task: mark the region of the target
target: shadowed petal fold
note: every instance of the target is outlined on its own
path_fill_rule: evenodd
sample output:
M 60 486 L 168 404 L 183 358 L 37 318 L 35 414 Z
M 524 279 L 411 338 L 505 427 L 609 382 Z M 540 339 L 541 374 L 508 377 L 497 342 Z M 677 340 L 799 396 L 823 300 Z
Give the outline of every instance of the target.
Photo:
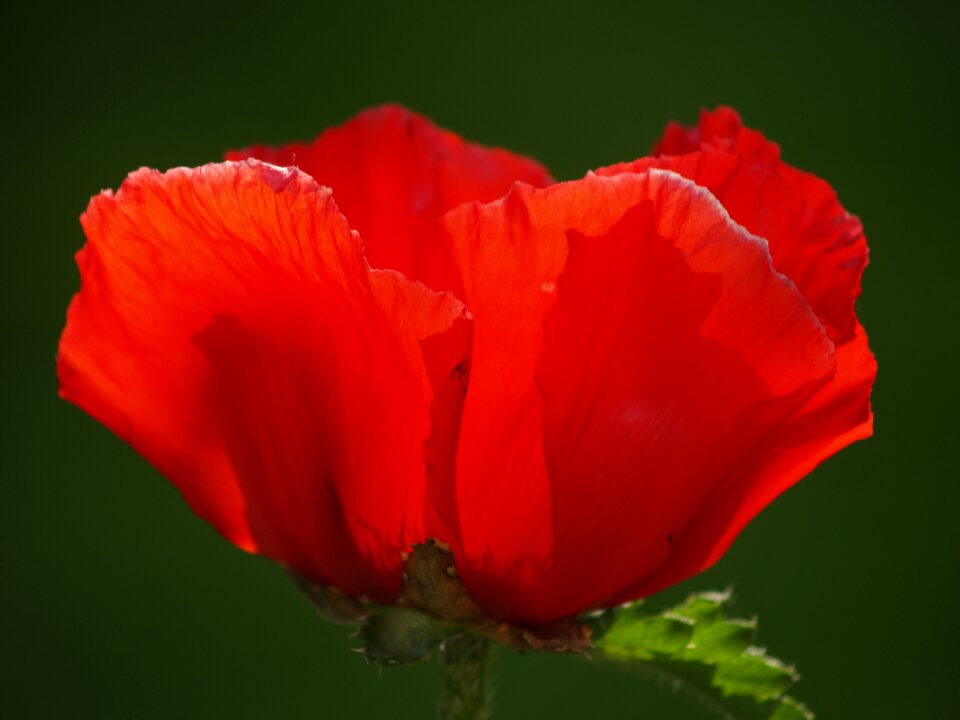
M 738 113 L 723 106 L 715 111 L 702 113 L 699 126 L 688 129 L 672 122 L 654 149 L 655 156 L 598 170 L 598 174 L 610 175 L 628 171 L 641 172 L 651 167 L 672 170 L 710 190 L 735 221 L 768 242 L 775 267 L 797 285 L 828 329 L 832 340 L 839 344 L 853 337 L 856 320 L 854 302 L 861 292 L 861 278 L 868 261 L 868 249 L 860 221 L 842 208 L 834 191 L 825 181 L 782 162 L 778 145 L 766 139 L 760 132 L 742 126 Z
M 853 340 L 837 348 L 837 376 L 822 388 L 782 427 L 757 446 L 744 463 L 725 483 L 717 487 L 705 501 L 689 533 L 678 540 L 672 560 L 658 572 L 626 590 L 615 599 L 617 603 L 653 594 L 709 567 L 720 559 L 743 528 L 774 499 L 817 467 L 822 461 L 856 441 L 869 437 L 872 433 L 873 416 L 870 410 L 869 398 L 876 372 L 876 364 L 867 346 L 867 336 L 858 323 Z
M 400 552 L 424 535 L 425 494 L 424 444 L 430 436 L 433 392 L 428 366 L 456 366 L 465 345 L 437 340 L 465 321 L 463 306 L 447 294 L 438 295 L 396 274 L 368 270 L 360 243 L 326 190 L 302 173 L 249 160 L 160 173 L 144 169 L 132 174 L 115 195 L 108 191 L 93 199 L 82 221 L 89 242 L 77 256 L 83 285 L 70 307 L 57 361 L 62 395 L 107 425 L 178 486 L 191 506 L 237 546 L 266 555 L 354 595 L 390 602 L 400 588 Z M 431 347 L 444 348 L 444 355 L 433 358 Z

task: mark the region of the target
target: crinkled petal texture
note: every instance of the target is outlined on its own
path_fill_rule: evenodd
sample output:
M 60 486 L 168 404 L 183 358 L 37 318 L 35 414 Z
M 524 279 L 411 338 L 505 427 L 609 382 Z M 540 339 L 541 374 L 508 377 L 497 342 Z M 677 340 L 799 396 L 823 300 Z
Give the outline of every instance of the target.
M 93 199 L 82 220 L 89 244 L 77 255 L 83 283 L 70 308 L 57 362 L 62 394 L 121 436 L 178 486 L 191 506 L 231 541 L 356 595 L 390 602 L 400 589 L 400 552 L 429 532 L 432 512 L 426 498 L 424 447 L 430 437 L 434 378 L 446 377 L 466 352 L 464 308 L 451 295 L 439 295 L 392 272 L 369 270 L 357 238 L 325 189 L 299 171 L 250 161 L 160 172 L 143 169 L 131 175 L 115 195 L 108 191 Z
M 793 281 L 813 308 L 836 347 L 837 375 L 820 389 L 793 418 L 753 451 L 749 460 L 711 496 L 690 531 L 678 540 L 674 560 L 659 572 L 625 591 L 618 600 L 649 594 L 677 582 L 719 560 L 737 534 L 767 504 L 835 452 L 873 432 L 870 396 L 877 366 L 868 348 L 866 334 L 855 316 L 855 302 L 861 291 L 861 277 L 869 256 L 860 220 L 845 211 L 829 184 L 782 162 L 778 146 L 744 125 L 734 110 L 723 107 L 701 114 L 699 125 L 690 129 L 671 122 L 653 153 L 657 156 L 599 170 L 604 176 L 659 168 L 674 171 L 710 190 L 736 222 L 768 242 L 775 268 Z
M 366 256 L 373 267 L 394 269 L 435 289 L 461 293 L 460 277 L 440 236 L 438 220 L 445 212 L 467 201 L 489 202 L 503 196 L 517 180 L 541 187 L 552 182 L 550 175 L 537 161 L 500 149 L 492 149 L 464 141 L 460 136 L 431 124 L 429 120 L 400 106 L 389 105 L 364 111 L 340 127 L 328 129 L 309 144 L 293 144 L 276 148 L 256 146 L 226 154 L 230 161 L 252 156 L 280 166 L 298 166 L 322 184 L 332 188 L 339 207 L 362 237 Z
M 517 185 L 501 202 L 467 205 L 447 215 L 444 221 L 474 319 L 474 348 L 457 461 L 460 535 L 454 540 L 465 584 L 480 605 L 493 615 L 521 622 L 541 623 L 608 603 L 679 565 L 690 575 L 687 543 L 702 544 L 700 524 L 762 446 L 835 374 L 834 348 L 821 322 L 797 288 L 773 268 L 766 244 L 737 225 L 708 191 L 674 173 L 652 170 L 560 184 L 541 190 Z

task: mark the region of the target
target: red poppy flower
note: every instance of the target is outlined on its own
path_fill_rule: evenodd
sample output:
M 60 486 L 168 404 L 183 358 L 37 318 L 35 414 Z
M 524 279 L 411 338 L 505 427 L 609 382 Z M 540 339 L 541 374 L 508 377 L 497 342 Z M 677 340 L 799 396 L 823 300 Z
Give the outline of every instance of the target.
M 853 309 L 868 251 L 861 229 L 824 182 L 782 163 L 776 146 L 742 125 L 732 109 L 703 114 L 698 129 L 669 127 L 654 156 L 558 185 L 532 160 L 474 145 L 399 107 L 370 110 L 306 145 L 229 152 L 229 162 L 161 173 L 144 168 L 93 200 L 81 220 L 89 242 L 77 256 L 83 283 L 69 310 L 58 359 L 61 393 L 117 433 L 177 485 L 190 505 L 232 542 L 353 595 L 390 604 L 401 590 L 402 552 L 431 536 L 449 542 L 470 596 L 490 616 L 525 623 L 541 623 L 654 592 L 712 565 L 753 515 L 830 454 L 871 432 L 869 398 L 875 367 Z

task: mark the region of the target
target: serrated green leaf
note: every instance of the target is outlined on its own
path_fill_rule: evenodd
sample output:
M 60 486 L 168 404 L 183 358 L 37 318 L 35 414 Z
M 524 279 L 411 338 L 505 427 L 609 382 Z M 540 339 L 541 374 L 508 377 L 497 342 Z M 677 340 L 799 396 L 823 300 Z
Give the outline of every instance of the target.
M 731 659 L 743 654 L 751 645 L 756 635 L 756 620 L 718 620 L 710 623 L 697 622 L 694 626 L 693 637 L 684 654 L 686 659 L 714 662 L 725 659 Z
M 791 697 L 787 696 L 782 699 L 774 712 L 769 718 L 769 720 L 814 720 L 814 714 L 807 709 L 804 705 Z
M 642 615 L 631 609 L 626 611 L 614 621 L 600 641 L 603 652 L 615 657 L 648 659 L 660 655 L 673 655 L 684 650 L 692 638 L 694 623 L 689 619 L 671 615 Z
M 730 593 L 696 593 L 677 606 L 657 615 L 636 604 L 604 614 L 602 623 L 593 624 L 596 648 L 602 655 L 640 667 L 670 681 L 675 686 L 691 690 L 723 716 L 732 720 L 813 720 L 813 714 L 801 704 L 785 694 L 797 677 L 794 669 L 766 655 L 763 650 L 752 645 L 756 632 L 756 621 L 725 617 L 725 610 Z
M 714 684 L 720 687 L 725 694 L 750 696 L 762 701 L 779 697 L 790 687 L 797 678 L 795 670 L 766 655 L 758 648 L 749 648 L 741 656 L 719 662 L 714 677 Z
M 690 595 L 684 602 L 670 610 L 671 613 L 687 617 L 697 622 L 704 623 L 711 623 L 722 618 L 725 605 L 729 602 L 731 594 L 728 590 L 723 592 L 705 592 Z

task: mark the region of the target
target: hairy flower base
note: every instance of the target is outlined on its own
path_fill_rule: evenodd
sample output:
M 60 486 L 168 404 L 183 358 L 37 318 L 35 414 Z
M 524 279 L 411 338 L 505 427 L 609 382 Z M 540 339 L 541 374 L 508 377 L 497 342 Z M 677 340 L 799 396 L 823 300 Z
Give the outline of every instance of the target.
M 483 616 L 458 577 L 454 556 L 447 545 L 435 539 L 428 539 L 425 543 L 416 545 L 405 557 L 403 590 L 396 604 L 387 607 L 351 599 L 335 587 L 319 585 L 293 572 L 295 583 L 323 617 L 333 622 L 358 624 L 363 644 L 359 650 L 371 663 L 389 665 L 409 663 L 427 659 L 443 642 L 456 637 L 480 637 L 521 652 L 530 651 L 585 654 L 592 646 L 591 629 L 576 618 L 569 618 L 543 625 L 528 627 L 514 625 Z

